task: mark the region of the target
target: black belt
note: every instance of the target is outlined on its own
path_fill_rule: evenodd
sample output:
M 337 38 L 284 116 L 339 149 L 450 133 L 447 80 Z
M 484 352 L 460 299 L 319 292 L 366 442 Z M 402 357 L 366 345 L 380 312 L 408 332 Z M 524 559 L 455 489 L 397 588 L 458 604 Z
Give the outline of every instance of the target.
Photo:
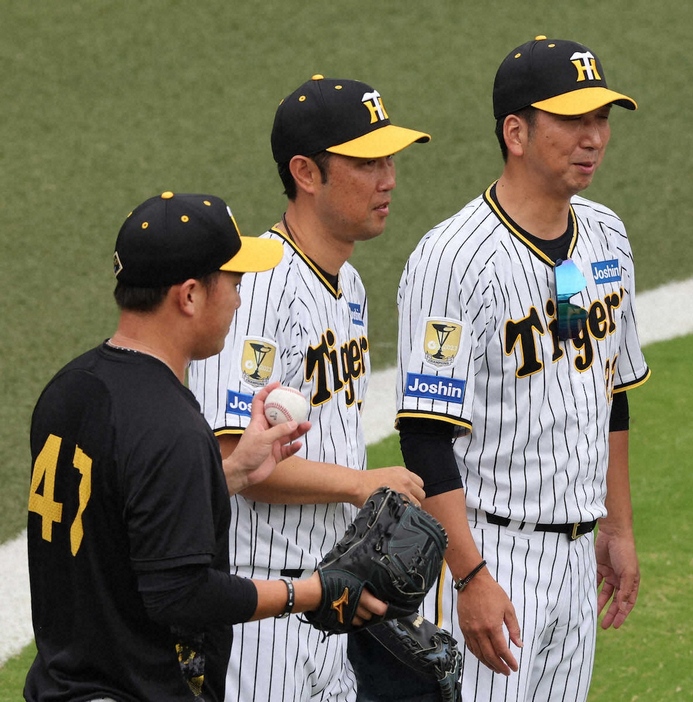
M 295 578 L 298 579 L 302 577 L 304 570 L 302 569 L 281 569 L 280 572 L 280 576 L 283 577 Z
M 534 524 L 534 531 L 542 532 L 561 533 L 567 534 L 572 541 L 576 539 L 580 536 L 592 532 L 595 527 L 597 522 L 595 521 L 564 524 Z M 486 512 L 486 520 L 491 524 L 506 527 L 510 525 L 511 520 L 503 517 Z M 525 521 L 520 524 L 520 531 L 525 526 Z

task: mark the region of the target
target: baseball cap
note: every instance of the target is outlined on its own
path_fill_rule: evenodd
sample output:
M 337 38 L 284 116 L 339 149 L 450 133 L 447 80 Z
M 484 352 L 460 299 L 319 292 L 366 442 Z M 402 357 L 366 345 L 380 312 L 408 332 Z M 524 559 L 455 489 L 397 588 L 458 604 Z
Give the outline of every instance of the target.
M 149 288 L 170 286 L 192 278 L 199 278 L 218 270 L 242 273 L 268 270 L 277 265 L 282 258 L 283 248 L 279 241 L 241 236 L 230 208 L 221 198 L 204 194 L 177 194 L 167 191 L 142 203 L 130 213 L 119 231 L 114 252 L 114 272 L 118 281 L 128 286 Z
M 389 156 L 416 142 L 430 142 L 430 134 L 392 125 L 379 92 L 363 82 L 345 79 L 329 79 L 317 74 L 282 100 L 276 112 L 271 135 L 271 145 L 274 158 L 277 163 L 286 163 L 295 155 L 309 156 L 325 150 L 346 156 L 371 159 Z
M 534 40 L 521 45 L 509 53 L 501 64 L 496 74 L 493 91 L 493 103 L 494 115 L 497 119 L 529 106 L 557 115 L 580 115 L 612 103 L 631 110 L 637 109 L 637 103 L 631 98 L 608 88 L 601 62 L 587 47 L 576 42 L 537 36 Z

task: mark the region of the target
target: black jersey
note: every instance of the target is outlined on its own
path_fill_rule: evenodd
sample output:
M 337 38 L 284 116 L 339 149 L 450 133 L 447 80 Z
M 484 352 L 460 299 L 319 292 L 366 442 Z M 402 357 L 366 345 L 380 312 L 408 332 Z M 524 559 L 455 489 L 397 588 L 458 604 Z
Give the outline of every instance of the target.
M 184 633 L 149 619 L 138 592 L 137 574 L 203 563 L 228 574 L 229 501 L 218 445 L 192 394 L 163 363 L 148 355 L 114 349 L 105 344 L 72 361 L 55 376 L 43 392 L 34 411 L 31 429 L 32 472 L 28 524 L 29 565 L 35 635 L 39 653 L 26 679 L 26 700 L 88 700 L 95 696 L 112 696 L 119 700 L 193 700 L 195 685 L 201 686 L 205 700 L 223 699 L 224 679 L 231 643 L 231 628 L 227 625 L 206 624 Z

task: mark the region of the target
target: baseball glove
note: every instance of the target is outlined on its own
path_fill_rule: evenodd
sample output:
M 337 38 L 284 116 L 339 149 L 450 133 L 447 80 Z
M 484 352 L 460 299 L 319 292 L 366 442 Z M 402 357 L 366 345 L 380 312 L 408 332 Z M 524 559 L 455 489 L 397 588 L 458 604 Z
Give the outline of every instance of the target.
M 414 613 L 439 574 L 447 542 L 447 536 L 442 526 L 431 515 L 414 505 L 403 495 L 388 488 L 380 488 L 370 496 L 343 537 L 317 566 L 324 594 L 318 609 L 304 615 L 313 626 L 328 634 L 345 633 L 356 630 L 352 623 L 363 587 L 388 605 L 386 615 L 370 620 L 369 625 Z
M 455 639 L 446 631 L 438 627 L 418 614 L 382 622 L 370 627 L 366 630 L 396 658 L 413 669 L 418 674 L 436 683 L 439 689 L 441 702 L 461 702 L 461 667 L 462 657 Z

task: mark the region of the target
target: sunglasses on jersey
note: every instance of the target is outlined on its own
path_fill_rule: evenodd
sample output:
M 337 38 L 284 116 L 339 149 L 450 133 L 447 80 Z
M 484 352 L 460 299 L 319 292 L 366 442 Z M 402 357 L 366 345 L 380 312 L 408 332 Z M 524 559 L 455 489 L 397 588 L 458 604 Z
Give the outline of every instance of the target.
M 560 340 L 577 339 L 584 328 L 588 312 L 583 308 L 569 302 L 571 298 L 586 288 L 587 281 L 575 263 L 570 259 L 557 259 L 554 268 L 557 304 L 558 335 Z

